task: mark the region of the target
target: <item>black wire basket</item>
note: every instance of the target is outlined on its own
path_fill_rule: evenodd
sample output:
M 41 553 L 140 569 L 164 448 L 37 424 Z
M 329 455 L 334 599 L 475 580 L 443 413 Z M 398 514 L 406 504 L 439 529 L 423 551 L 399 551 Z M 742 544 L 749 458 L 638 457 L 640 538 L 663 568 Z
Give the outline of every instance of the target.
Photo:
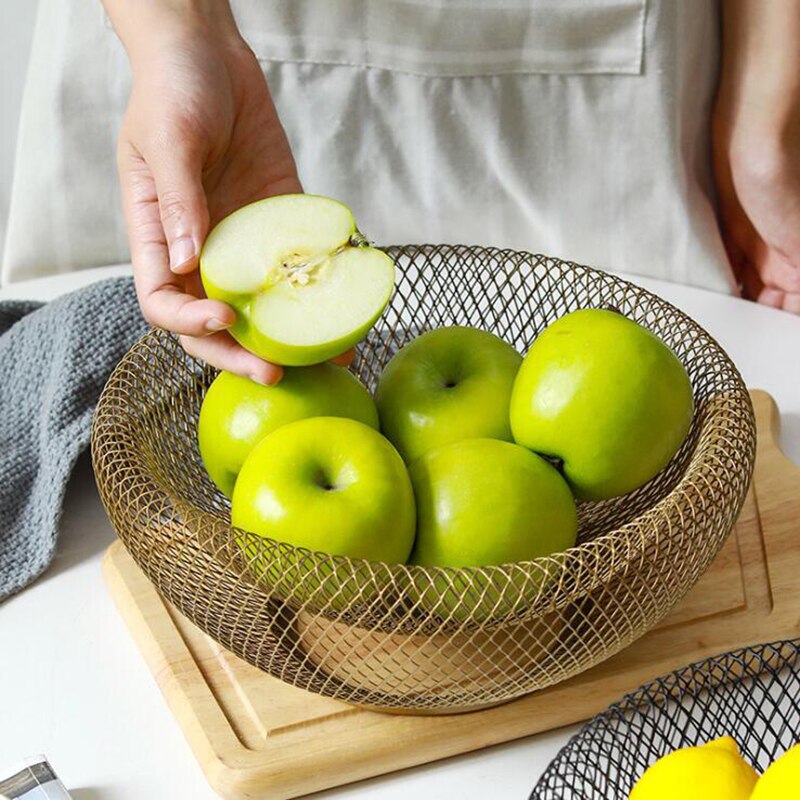
M 550 765 L 530 795 L 530 800 L 625 800 L 647 767 L 663 756 L 678 748 L 702 744 L 717 737 L 730 736 L 735 739 L 744 758 L 761 773 L 774 760 L 800 740 L 800 638 L 743 649 L 721 655 L 690 665 L 646 684 L 591 720 L 569 741 Z M 800 785 L 796 797 L 800 798 Z

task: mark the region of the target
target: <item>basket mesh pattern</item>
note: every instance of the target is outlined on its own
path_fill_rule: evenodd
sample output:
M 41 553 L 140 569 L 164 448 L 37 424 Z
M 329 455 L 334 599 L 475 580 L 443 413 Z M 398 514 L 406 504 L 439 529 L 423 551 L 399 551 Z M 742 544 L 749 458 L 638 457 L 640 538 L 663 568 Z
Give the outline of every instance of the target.
M 686 315 L 649 292 L 605 273 L 544 256 L 477 247 L 424 245 L 389 248 L 398 266 L 397 288 L 384 317 L 360 347 L 353 369 L 371 389 L 391 354 L 421 331 L 453 323 L 492 330 L 523 353 L 548 323 L 577 308 L 612 307 L 658 334 L 685 362 L 693 385 L 696 409 L 691 431 L 681 450 L 659 476 L 626 497 L 579 506 L 579 543 L 569 551 L 536 561 L 477 569 L 426 568 L 361 561 L 306 551 L 230 528 L 230 506 L 206 476 L 196 445 L 196 424 L 202 398 L 215 372 L 187 356 L 172 336 L 158 330 L 146 334 L 121 361 L 103 392 L 93 426 L 93 460 L 101 496 L 121 540 L 161 594 L 215 640 L 257 667 L 293 685 L 349 702 L 416 713 L 456 712 L 503 702 L 570 677 L 616 653 L 654 625 L 683 597 L 708 566 L 730 532 L 746 492 L 754 459 L 755 430 L 750 400 L 739 374 L 716 342 Z
M 649 765 L 677 748 L 698 745 L 722 736 L 732 736 L 737 742 L 744 757 L 760 771 L 800 740 L 800 638 L 740 650 L 696 663 L 647 684 L 593 719 L 569 741 L 543 775 L 529 800 L 624 800 Z

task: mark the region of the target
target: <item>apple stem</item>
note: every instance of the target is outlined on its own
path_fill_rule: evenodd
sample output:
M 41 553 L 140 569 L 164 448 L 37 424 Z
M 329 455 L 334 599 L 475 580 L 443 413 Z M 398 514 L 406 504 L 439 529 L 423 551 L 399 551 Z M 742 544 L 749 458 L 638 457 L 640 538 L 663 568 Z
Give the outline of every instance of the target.
M 356 247 L 367 247 L 371 245 L 371 243 L 361 232 L 356 229 L 350 239 L 350 245 Z

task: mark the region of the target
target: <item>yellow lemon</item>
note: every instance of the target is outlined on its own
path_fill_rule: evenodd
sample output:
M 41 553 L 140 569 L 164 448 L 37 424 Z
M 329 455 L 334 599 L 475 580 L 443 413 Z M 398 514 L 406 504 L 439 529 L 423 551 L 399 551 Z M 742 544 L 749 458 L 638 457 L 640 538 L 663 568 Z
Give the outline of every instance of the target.
M 800 796 L 800 744 L 797 744 L 772 763 L 759 780 L 752 795 L 751 800 L 789 800 Z
M 731 737 L 724 737 L 700 746 L 680 749 L 661 758 L 647 770 L 638 782 L 629 796 L 629 800 L 725 800 L 748 800 L 758 779 L 757 773 L 740 755 L 736 742 Z

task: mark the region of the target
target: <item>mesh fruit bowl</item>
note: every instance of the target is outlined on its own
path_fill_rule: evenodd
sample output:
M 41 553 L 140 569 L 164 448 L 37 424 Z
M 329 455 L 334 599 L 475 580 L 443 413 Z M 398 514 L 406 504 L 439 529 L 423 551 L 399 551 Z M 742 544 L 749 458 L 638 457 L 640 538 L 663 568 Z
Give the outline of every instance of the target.
M 719 737 L 730 736 L 736 740 L 744 758 L 761 772 L 800 740 L 800 638 L 756 646 L 721 655 L 687 666 L 641 687 L 588 722 L 559 753 L 534 788 L 529 800 L 562 800 L 567 797 L 588 800 L 623 800 L 650 764 L 679 748 L 700 745 Z
M 577 308 L 612 307 L 660 336 L 686 365 L 694 390 L 695 412 L 689 436 L 670 464 L 648 484 L 619 499 L 579 505 L 579 542 L 570 550 L 530 562 L 471 569 L 428 568 L 356 560 L 307 551 L 231 528 L 229 504 L 207 477 L 196 446 L 196 425 L 202 398 L 216 373 L 185 354 L 171 334 L 153 330 L 136 343 L 111 375 L 96 411 L 92 443 L 93 461 L 101 497 L 119 537 L 160 594 L 215 640 L 251 664 L 292 685 L 347 702 L 407 713 L 453 713 L 500 703 L 566 679 L 612 656 L 656 624 L 693 586 L 725 542 L 742 504 L 754 462 L 755 428 L 750 398 L 735 367 L 713 338 L 679 310 L 645 290 L 608 274 L 549 257 L 489 248 L 423 245 L 388 248 L 398 267 L 397 289 L 382 319 L 360 347 L 353 369 L 371 390 L 390 355 L 423 330 L 452 324 L 480 327 L 499 335 L 523 353 L 550 322 Z

